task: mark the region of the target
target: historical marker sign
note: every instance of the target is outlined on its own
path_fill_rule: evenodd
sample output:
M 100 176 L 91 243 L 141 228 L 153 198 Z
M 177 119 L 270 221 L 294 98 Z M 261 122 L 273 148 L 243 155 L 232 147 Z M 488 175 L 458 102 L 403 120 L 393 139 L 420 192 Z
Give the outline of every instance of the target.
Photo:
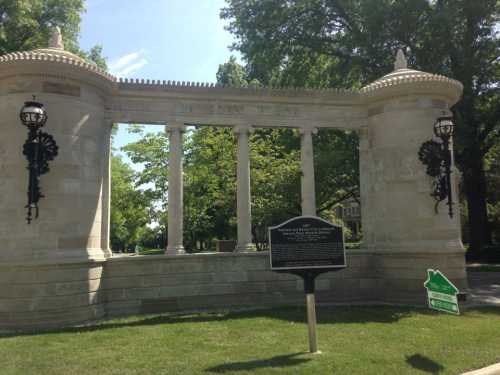
M 311 216 L 300 216 L 289 220 L 277 226 L 269 228 L 270 254 L 271 269 L 275 271 L 284 270 L 297 270 L 346 268 L 346 262 L 343 233 L 342 228 L 320 218 Z
M 459 290 L 438 270 L 427 269 L 428 277 L 424 285 L 427 290 L 429 308 L 457 315 L 459 315 L 459 308 L 457 298 Z
M 343 233 L 342 227 L 334 225 L 320 218 L 312 216 L 300 216 L 289 220 L 277 226 L 269 228 L 270 256 L 271 270 L 296 274 L 303 278 L 306 297 L 309 340 L 309 348 L 311 353 L 317 353 L 315 298 L 314 294 L 315 284 L 315 278 L 322 273 L 346 268 L 346 262 Z

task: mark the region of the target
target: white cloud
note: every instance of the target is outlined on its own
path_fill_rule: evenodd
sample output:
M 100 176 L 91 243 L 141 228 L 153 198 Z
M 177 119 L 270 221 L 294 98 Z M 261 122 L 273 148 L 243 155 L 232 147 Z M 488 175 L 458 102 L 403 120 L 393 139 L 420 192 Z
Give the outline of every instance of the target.
M 121 77 L 136 71 L 140 69 L 148 63 L 147 59 L 144 58 L 145 50 L 141 48 L 141 50 L 134 52 L 129 53 L 125 55 L 111 61 L 109 65 L 110 71 L 113 75 Z
M 140 69 L 148 63 L 149 62 L 145 59 L 143 58 L 137 62 L 127 66 L 124 68 L 119 72 L 115 75 L 122 76 L 123 76 L 131 73 Z

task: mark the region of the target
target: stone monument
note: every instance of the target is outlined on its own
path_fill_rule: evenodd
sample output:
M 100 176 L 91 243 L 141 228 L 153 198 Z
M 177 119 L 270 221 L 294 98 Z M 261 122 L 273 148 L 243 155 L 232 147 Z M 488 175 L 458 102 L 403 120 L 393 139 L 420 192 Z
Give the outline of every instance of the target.
M 55 29 L 49 48 L 0 55 L 0 244 L 0 329 L 36 328 L 76 324 L 106 316 L 234 305 L 246 306 L 302 302 L 301 285 L 292 275 L 274 275 L 269 269 L 267 254 L 255 252 L 250 233 L 251 221 L 250 161 L 248 155 L 248 134 L 256 127 L 283 127 L 299 129 L 301 135 L 302 203 L 304 215 L 316 215 L 312 135 L 323 128 L 339 128 L 357 131 L 360 137 L 360 171 L 364 248 L 347 253 L 349 268 L 317 279 L 318 301 L 343 302 L 369 301 L 426 304 L 426 298 L 422 286 L 428 268 L 441 269 L 461 290 L 466 287 L 464 252 L 460 239 L 459 214 L 451 220 L 445 212 L 436 214 L 430 192 L 430 181 L 418 159 L 419 146 L 431 136 L 435 119 L 459 100 L 462 90 L 460 82 L 441 76 L 408 69 L 402 52 L 398 52 L 394 71 L 360 90 L 319 90 L 226 88 L 203 83 L 119 79 L 64 50 L 60 30 Z M 166 255 L 112 258 L 109 247 L 110 181 L 110 132 L 113 123 L 144 123 L 165 125 L 170 137 L 171 149 L 169 239 Z M 186 124 L 233 127 L 238 148 L 237 191 L 238 240 L 235 253 L 185 254 L 183 244 L 182 211 L 182 130 Z M 28 226 L 25 221 L 27 178 L 26 161 L 21 151 L 27 133 L 19 121 L 19 110 L 33 95 L 46 106 L 48 118 L 45 128 L 58 141 L 59 155 L 41 181 L 45 197 L 40 202 L 40 217 Z

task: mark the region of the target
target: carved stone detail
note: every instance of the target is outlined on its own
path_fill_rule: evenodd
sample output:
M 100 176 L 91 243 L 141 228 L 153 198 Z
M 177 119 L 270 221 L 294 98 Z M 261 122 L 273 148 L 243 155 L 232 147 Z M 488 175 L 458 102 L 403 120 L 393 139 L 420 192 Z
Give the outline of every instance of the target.
M 49 43 L 49 48 L 59 49 L 64 50 L 64 45 L 62 37 L 61 29 L 57 26 L 53 28 L 51 36 Z

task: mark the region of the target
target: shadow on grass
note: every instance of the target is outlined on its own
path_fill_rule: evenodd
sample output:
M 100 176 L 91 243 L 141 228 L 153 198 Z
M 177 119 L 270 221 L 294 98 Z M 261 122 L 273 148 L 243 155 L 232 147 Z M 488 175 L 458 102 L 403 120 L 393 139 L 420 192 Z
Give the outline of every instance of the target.
M 231 373 L 239 371 L 250 371 L 265 368 L 296 366 L 312 360 L 309 358 L 295 358 L 306 353 L 301 352 L 292 354 L 276 356 L 268 359 L 264 359 L 247 361 L 228 363 L 212 367 L 204 370 L 208 372 L 219 373 L 224 373 L 228 372 Z
M 180 313 L 176 314 L 170 313 L 154 315 L 136 316 L 128 318 L 114 318 L 110 320 L 104 320 L 93 322 L 88 325 L 44 330 L 0 333 L 0 338 L 23 336 L 31 336 L 50 333 L 81 333 L 112 329 L 169 324 L 181 324 L 215 322 L 254 318 L 265 318 L 306 324 L 306 315 L 305 306 L 295 306 L 293 307 L 277 307 L 272 309 L 214 312 Z M 416 313 L 423 315 L 436 315 L 437 313 L 430 310 L 421 308 L 386 306 L 317 306 L 318 324 L 392 323 Z M 474 310 L 499 315 L 500 309 L 490 308 L 478 308 Z
M 416 369 L 429 373 L 434 374 L 438 374 L 444 370 L 444 366 L 438 363 L 427 357 L 420 354 L 415 354 L 406 358 L 406 362 L 411 366 Z

